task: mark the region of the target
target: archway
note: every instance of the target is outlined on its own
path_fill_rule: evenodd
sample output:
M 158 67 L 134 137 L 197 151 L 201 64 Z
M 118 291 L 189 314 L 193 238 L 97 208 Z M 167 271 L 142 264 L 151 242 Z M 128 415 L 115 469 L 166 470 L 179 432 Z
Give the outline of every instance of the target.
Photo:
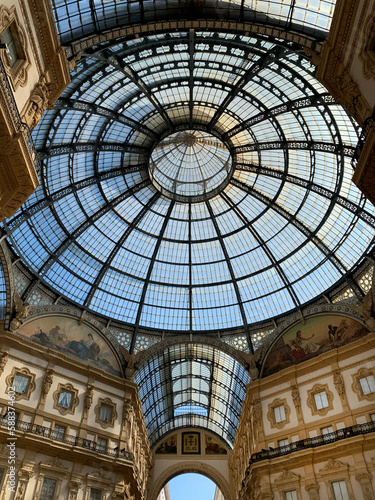
M 235 497 L 229 486 L 229 483 L 221 473 L 211 466 L 203 463 L 204 462 L 196 462 L 191 461 L 187 462 L 182 462 L 170 466 L 166 470 L 151 481 L 149 493 L 149 500 L 156 500 L 160 492 L 165 485 L 175 477 L 187 473 L 195 473 L 203 475 L 212 480 L 222 492 L 225 500 L 235 500 Z

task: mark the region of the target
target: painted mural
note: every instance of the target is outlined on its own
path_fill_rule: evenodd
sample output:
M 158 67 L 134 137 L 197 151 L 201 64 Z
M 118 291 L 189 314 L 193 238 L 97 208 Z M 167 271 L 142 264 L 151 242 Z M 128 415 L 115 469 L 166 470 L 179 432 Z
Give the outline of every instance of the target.
M 156 450 L 155 453 L 158 454 L 176 454 L 177 452 L 177 435 L 172 435 L 163 441 L 160 445 Z
M 16 332 L 41 345 L 58 351 L 73 357 L 104 370 L 114 375 L 121 376 L 121 372 L 119 363 L 111 349 L 102 337 L 92 328 L 85 324 L 78 325 L 77 320 L 68 317 L 54 315 L 39 318 L 28 322 L 20 327 Z
M 263 370 L 262 376 L 267 376 L 291 365 L 310 359 L 334 348 L 339 347 L 360 337 L 367 334 L 369 330 L 354 319 L 338 315 L 321 315 L 306 320 L 305 324 L 300 323 L 292 327 L 279 338 L 272 347 L 266 359 Z
M 212 455 L 223 454 L 227 454 L 227 450 L 221 445 L 221 443 L 210 436 L 209 435 L 205 435 L 205 453 L 208 454 Z

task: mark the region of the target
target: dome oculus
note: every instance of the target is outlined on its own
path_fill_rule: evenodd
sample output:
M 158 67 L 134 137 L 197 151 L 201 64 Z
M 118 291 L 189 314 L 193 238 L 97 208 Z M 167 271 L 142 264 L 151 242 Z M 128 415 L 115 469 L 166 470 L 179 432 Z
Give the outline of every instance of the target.
M 224 143 L 211 134 L 195 130 L 187 130 L 182 132 L 178 132 L 168 136 L 155 147 L 151 155 L 149 167 L 150 176 L 154 185 L 164 194 L 170 197 L 180 199 L 189 199 L 193 196 L 195 201 L 206 198 L 211 194 L 216 194 L 229 180 L 232 168 L 232 159 L 229 151 Z

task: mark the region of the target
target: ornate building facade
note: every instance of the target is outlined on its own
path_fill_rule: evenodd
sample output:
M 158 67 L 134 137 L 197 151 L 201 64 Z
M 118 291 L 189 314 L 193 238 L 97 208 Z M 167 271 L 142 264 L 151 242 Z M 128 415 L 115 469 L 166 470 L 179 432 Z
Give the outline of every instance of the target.
M 218 487 L 215 498 L 230 500 L 375 500 L 375 414 L 374 201 L 375 5 L 373 1 L 264 2 L 148 1 L 95 2 L 11 0 L 0 6 L 1 57 L 0 72 L 0 207 L 1 229 L 0 252 L 0 415 L 0 500 L 132 500 L 168 498 L 168 480 L 185 472 L 198 472 L 212 479 Z

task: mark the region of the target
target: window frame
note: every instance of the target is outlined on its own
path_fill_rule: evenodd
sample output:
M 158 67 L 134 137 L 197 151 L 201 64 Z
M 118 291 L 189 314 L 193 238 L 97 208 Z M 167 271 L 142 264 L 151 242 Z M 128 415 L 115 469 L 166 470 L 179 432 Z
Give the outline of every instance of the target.
M 364 394 L 360 380 L 372 376 L 373 376 L 375 380 L 375 368 L 371 368 L 363 367 L 359 371 L 352 375 L 352 389 L 357 395 L 359 401 L 375 401 L 375 392 L 371 392 Z
M 53 396 L 54 403 L 53 407 L 57 410 L 63 415 L 70 414 L 74 414 L 75 410 L 79 403 L 78 394 L 78 390 L 73 387 L 72 384 L 63 384 L 59 383 L 57 389 L 54 391 Z M 71 403 L 69 408 L 63 406 L 59 404 L 60 398 L 60 394 L 63 392 L 71 393 L 72 395 Z
M 334 409 L 333 404 L 334 397 L 333 392 L 329 390 L 328 384 L 315 384 L 308 392 L 307 404 L 311 411 L 312 415 L 317 415 L 324 416 L 330 411 Z M 320 408 L 317 407 L 315 395 L 317 395 L 324 392 L 325 393 L 328 405 L 324 406 Z
M 22 399 L 29 400 L 31 395 L 34 391 L 36 387 L 35 381 L 36 375 L 30 372 L 28 368 L 24 367 L 20 368 L 16 367 L 13 367 L 12 372 L 6 377 L 7 393 L 14 388 L 14 378 L 18 375 L 28 378 L 29 380 L 28 384 L 24 393 L 15 391 L 15 399 L 18 401 Z
M 282 399 L 276 398 L 272 403 L 268 405 L 268 410 L 267 417 L 270 423 L 271 428 L 281 429 L 286 425 L 290 423 L 290 416 L 291 410 L 288 404 L 286 399 Z M 283 406 L 285 417 L 283 420 L 277 421 L 276 418 L 276 414 L 275 409 L 279 408 Z
M 28 71 L 31 65 L 28 53 L 28 38 L 24 29 L 19 20 L 15 5 L 8 9 L 3 4 L 0 8 L 0 36 L 8 29 L 10 29 L 17 51 L 18 57 L 14 64 L 11 64 L 6 51 L 0 51 L 0 56 L 10 80 L 14 90 L 16 90 L 19 86 L 23 87 L 27 85 L 28 79 Z
M 94 410 L 95 416 L 95 421 L 101 425 L 101 427 L 105 429 L 109 427 L 113 427 L 118 415 L 116 409 L 116 404 L 111 400 L 108 398 L 102 399 L 104 398 L 99 398 L 98 402 Z M 110 421 L 102 420 L 100 416 L 101 414 L 101 409 L 102 405 L 110 407 L 112 411 L 111 412 L 111 419 Z

